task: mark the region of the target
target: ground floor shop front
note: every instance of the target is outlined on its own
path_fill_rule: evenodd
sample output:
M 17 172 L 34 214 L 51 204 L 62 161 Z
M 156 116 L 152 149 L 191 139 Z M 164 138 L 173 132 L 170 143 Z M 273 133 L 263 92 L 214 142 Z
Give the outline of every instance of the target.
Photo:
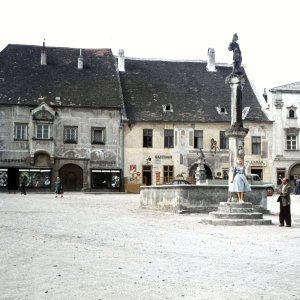
M 54 191 L 55 187 L 55 181 L 57 177 L 60 177 L 62 181 L 64 191 L 85 191 L 114 192 L 122 192 L 122 169 L 107 169 L 103 168 L 95 169 L 89 169 L 85 170 L 80 165 L 72 163 L 66 163 L 57 169 L 54 165 L 50 168 L 38 168 L 25 166 L 7 167 L 9 166 L 0 167 L 0 189 L 5 191 L 6 190 L 10 192 L 18 192 L 22 178 L 25 178 L 25 187 L 33 191 Z

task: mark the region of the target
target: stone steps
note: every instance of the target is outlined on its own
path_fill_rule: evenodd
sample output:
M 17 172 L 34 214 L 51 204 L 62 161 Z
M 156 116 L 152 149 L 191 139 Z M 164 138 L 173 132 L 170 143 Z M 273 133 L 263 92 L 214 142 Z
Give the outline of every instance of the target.
M 208 223 L 212 225 L 219 225 L 238 226 L 242 226 L 247 225 L 245 226 L 252 225 L 272 225 L 272 220 L 260 219 L 218 219 L 212 219 L 208 220 Z
M 212 212 L 209 214 L 212 218 L 219 219 L 261 219 L 263 218 L 263 214 L 261 213 L 255 212 L 250 213 L 240 212 L 231 212 L 233 213 L 227 212 L 222 212 L 218 211 L 216 212 Z
M 241 203 L 235 202 L 220 202 L 217 211 L 209 213 L 209 218 L 208 223 L 214 225 L 238 225 L 236 226 L 245 225 L 271 225 L 273 221 L 263 219 L 263 214 L 258 212 L 254 212 L 253 209 L 252 203 L 248 202 Z

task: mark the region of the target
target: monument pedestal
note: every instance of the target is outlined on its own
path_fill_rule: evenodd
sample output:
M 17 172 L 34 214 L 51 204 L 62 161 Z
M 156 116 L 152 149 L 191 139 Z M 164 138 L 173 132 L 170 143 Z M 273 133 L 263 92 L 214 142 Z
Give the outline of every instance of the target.
M 209 224 L 216 225 L 272 225 L 272 221 L 270 220 L 263 219 L 263 214 L 258 212 L 254 212 L 253 209 L 252 203 L 248 202 L 241 203 L 235 202 L 220 202 L 218 208 L 217 212 L 209 212 L 210 220 L 208 220 Z

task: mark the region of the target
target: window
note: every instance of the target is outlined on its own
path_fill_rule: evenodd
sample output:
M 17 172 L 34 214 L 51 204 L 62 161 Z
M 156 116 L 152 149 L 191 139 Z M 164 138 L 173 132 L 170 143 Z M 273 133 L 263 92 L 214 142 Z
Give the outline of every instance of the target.
M 252 139 L 252 154 L 261 154 L 261 137 L 255 136 L 253 136 Z
M 173 108 L 172 104 L 168 104 L 166 105 L 162 105 L 164 113 L 165 112 L 173 112 Z
M 28 136 L 27 138 L 28 125 L 26 124 L 15 124 L 15 139 L 18 140 L 27 140 Z
M 121 171 L 119 170 L 104 170 L 98 169 L 100 170 L 92 170 L 91 177 L 91 182 L 92 188 L 98 189 L 111 190 L 119 190 L 121 185 Z
M 92 144 L 105 144 L 105 128 L 92 128 Z
M 143 129 L 143 147 L 150 148 L 152 148 L 152 142 L 153 134 L 153 130 L 151 129 Z
M 77 134 L 78 128 L 76 127 L 65 127 L 64 130 L 64 143 L 77 143 Z
M 296 145 L 297 147 L 297 137 L 292 135 L 288 135 L 290 136 L 287 136 L 287 150 L 295 150 L 297 149 Z
M 173 130 L 171 129 L 165 129 L 164 132 L 164 147 L 167 148 L 173 148 L 174 146 L 173 142 L 174 134 Z
M 163 181 L 164 179 L 164 183 L 167 183 L 173 180 L 174 178 L 174 166 L 170 165 L 167 165 L 163 167 L 164 176 Z
M 295 112 L 292 108 L 290 111 L 289 109 L 289 116 L 287 117 L 291 118 L 295 118 Z
M 229 140 L 225 135 L 225 131 L 220 131 L 220 149 L 229 149 Z
M 39 139 L 49 139 L 50 137 L 50 125 L 48 124 L 37 124 L 36 127 L 36 138 Z
M 201 148 L 202 150 L 203 146 L 203 130 L 194 130 L 194 148 L 200 149 L 198 148 Z

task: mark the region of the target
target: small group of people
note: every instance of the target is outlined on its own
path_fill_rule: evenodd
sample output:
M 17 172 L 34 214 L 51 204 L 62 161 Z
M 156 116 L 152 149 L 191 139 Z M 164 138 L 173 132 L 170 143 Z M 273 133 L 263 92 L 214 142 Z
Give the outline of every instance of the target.
M 278 181 L 278 185 L 277 192 L 279 195 L 277 201 L 280 205 L 279 218 L 279 226 L 291 227 L 291 212 L 290 207 L 291 199 L 290 195 L 292 191 L 293 187 L 289 184 L 289 180 L 286 177 L 282 178 L 280 177 Z M 238 157 L 236 166 L 234 167 L 232 171 L 230 192 L 234 192 L 237 194 L 237 198 L 239 203 L 244 203 L 244 193 L 252 190 L 248 182 L 246 174 L 246 170 L 243 161 L 243 157 Z M 299 181 L 299 190 L 300 188 L 300 179 Z

